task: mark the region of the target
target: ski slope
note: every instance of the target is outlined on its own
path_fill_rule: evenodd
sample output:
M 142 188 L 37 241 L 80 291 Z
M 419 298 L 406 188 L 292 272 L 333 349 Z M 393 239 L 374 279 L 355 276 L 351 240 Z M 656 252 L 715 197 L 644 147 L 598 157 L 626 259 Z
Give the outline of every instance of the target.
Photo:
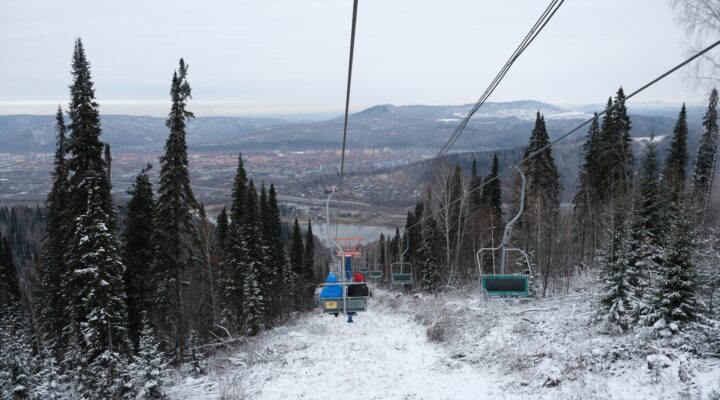
M 187 378 L 167 391 L 172 399 L 227 398 L 280 399 L 414 399 L 478 399 L 502 396 L 487 372 L 454 360 L 440 346 L 427 342 L 426 329 L 405 315 L 394 314 L 388 307 L 380 307 L 355 317 L 355 323 L 347 324 L 342 316 L 337 318 L 315 312 L 301 318 L 288 326 L 280 327 L 263 334 L 240 353 L 216 358 L 210 374 L 200 379 Z

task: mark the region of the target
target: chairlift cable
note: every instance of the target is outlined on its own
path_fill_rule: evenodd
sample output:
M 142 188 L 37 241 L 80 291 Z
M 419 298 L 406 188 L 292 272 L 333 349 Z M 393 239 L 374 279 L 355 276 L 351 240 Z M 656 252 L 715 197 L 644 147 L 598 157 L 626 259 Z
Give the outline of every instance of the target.
M 440 211 L 448 208 L 473 193 L 483 188 L 489 183 L 501 178 L 509 173 L 513 169 L 518 167 L 526 161 L 534 157 L 568 137 L 590 123 L 596 118 L 610 112 L 616 108 L 618 104 L 613 104 L 599 112 L 595 115 L 569 131 L 554 140 L 498 173 L 496 176 L 484 182 L 476 188 L 468 191 L 453 201 L 424 217 L 406 229 L 411 229 L 419 225 L 429 218 L 433 217 Z M 652 80 L 647 83 L 626 96 L 626 101 L 632 98 L 678 70 L 684 67 L 715 48 L 720 45 L 720 40 L 718 40 Z
M 340 212 L 344 174 L 344 168 L 348 126 L 349 112 L 349 107 L 351 88 L 352 73 L 356 27 L 358 0 L 353 0 L 353 10 L 351 32 L 350 50 L 349 57 L 348 72 L 345 105 L 344 122 L 342 142 L 341 156 L 338 199 L 338 203 L 336 221 L 336 238 L 338 235 Z
M 460 123 L 436 157 L 439 157 L 446 154 L 457 140 L 468 124 L 471 118 L 487 100 L 503 79 L 514 63 L 524 51 L 535 39 L 555 14 L 565 0 L 553 0 L 544 11 L 528 33 L 515 50 L 482 95 Z

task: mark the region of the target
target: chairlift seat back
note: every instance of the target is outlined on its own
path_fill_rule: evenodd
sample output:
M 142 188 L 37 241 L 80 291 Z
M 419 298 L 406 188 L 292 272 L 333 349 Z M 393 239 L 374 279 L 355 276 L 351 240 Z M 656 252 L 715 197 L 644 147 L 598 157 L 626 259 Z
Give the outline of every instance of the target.
M 328 298 L 322 299 L 322 307 L 324 313 L 362 312 L 367 311 L 367 305 L 368 297 L 341 297 L 339 298 Z M 345 307 L 345 300 L 347 300 L 347 307 Z
M 393 273 L 392 276 L 392 282 L 393 284 L 404 285 L 409 285 L 413 284 L 413 278 L 412 273 Z
M 530 297 L 528 275 L 482 275 L 482 287 L 485 293 L 490 297 Z

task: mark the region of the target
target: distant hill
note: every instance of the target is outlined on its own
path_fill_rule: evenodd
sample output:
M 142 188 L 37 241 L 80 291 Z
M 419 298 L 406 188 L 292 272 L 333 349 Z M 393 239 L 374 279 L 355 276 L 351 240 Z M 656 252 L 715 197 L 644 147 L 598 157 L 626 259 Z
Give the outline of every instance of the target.
M 168 131 L 165 125 L 165 118 L 146 116 L 112 115 L 101 115 L 103 134 L 100 140 L 107 141 L 115 150 L 132 151 L 155 151 L 163 148 Z M 53 151 L 55 144 L 55 116 L 33 115 L 9 115 L 0 117 L 0 152 L 40 152 Z M 261 127 L 285 123 L 285 120 L 265 118 L 217 117 L 203 117 L 193 119 L 188 123 L 187 138 L 189 146 L 224 140 L 229 137 L 233 137 Z
M 339 146 L 344 118 L 339 117 L 319 122 L 292 122 L 280 119 L 244 117 L 198 117 L 188 123 L 188 144 L 191 150 L 218 151 L 239 151 L 290 150 Z M 375 106 L 351 115 L 349 127 L 348 144 L 351 148 L 378 148 L 382 147 L 439 149 L 473 105 L 445 106 L 411 105 L 407 106 L 386 105 Z M 463 135 L 455 145 L 455 149 L 488 150 L 524 146 L 533 126 L 535 114 L 539 111 L 545 115 L 551 137 L 557 137 L 590 116 L 587 109 L 583 111 L 568 110 L 534 100 L 486 103 L 471 120 Z M 164 118 L 144 116 L 104 115 L 102 119 L 103 134 L 102 140 L 107 141 L 117 151 L 160 151 L 168 134 Z M 53 151 L 55 137 L 53 116 L 19 115 L 0 116 L 0 152 L 40 152 Z M 638 136 L 659 135 L 671 132 L 677 115 L 670 110 L 663 110 L 651 115 L 631 114 L 633 125 L 632 134 Z M 691 127 L 700 123 L 691 119 Z

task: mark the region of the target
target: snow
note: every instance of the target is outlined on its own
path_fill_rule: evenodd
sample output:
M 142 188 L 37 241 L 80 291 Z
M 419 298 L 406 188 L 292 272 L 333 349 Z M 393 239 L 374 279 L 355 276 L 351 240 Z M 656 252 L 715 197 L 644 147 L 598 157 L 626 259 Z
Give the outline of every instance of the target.
M 484 111 L 481 107 L 478 112 L 471 117 L 471 119 L 498 118 L 515 118 L 530 121 L 534 120 L 538 111 L 543 114 L 546 119 L 563 120 L 582 119 L 586 120 L 592 118 L 594 115 L 576 111 L 558 111 L 546 109 L 525 108 L 503 109 L 495 111 Z M 454 117 L 463 118 L 467 117 L 467 113 L 457 112 L 452 114 Z
M 356 316 L 354 324 L 347 324 L 344 318 L 314 313 L 291 324 L 264 334 L 248 346 L 250 350 L 215 359 L 214 373 L 204 379 L 187 378 L 168 391 L 171 398 L 180 399 L 202 398 L 219 399 L 224 395 L 240 393 L 254 399 L 280 399 L 297 398 L 320 399 L 330 398 L 355 399 L 477 399 L 480 394 L 500 393 L 487 371 L 454 361 L 444 349 L 427 341 L 425 330 L 405 314 L 396 314 L 384 307 Z
M 199 378 L 185 378 L 180 370 L 174 386 L 167 390 L 171 399 L 222 398 L 284 399 L 480 399 L 486 398 L 559 400 L 566 399 L 706 399 L 713 390 L 720 391 L 720 360 L 657 345 L 643 347 L 634 335 L 610 335 L 595 322 L 596 302 L 592 287 L 585 286 L 575 294 L 539 299 L 485 299 L 476 293 L 458 292 L 436 296 L 375 289 L 369 312 L 355 316 L 355 324 L 347 324 L 343 317 L 324 316 L 318 311 L 306 313 L 284 326 L 268 331 L 208 360 L 207 375 Z
M 662 142 L 665 138 L 669 136 L 669 135 L 665 134 L 667 135 L 660 135 L 652 137 L 637 137 L 633 138 L 633 142 L 634 141 L 641 144 L 647 144 L 651 142 L 651 139 L 653 139 L 652 142 L 657 143 Z

